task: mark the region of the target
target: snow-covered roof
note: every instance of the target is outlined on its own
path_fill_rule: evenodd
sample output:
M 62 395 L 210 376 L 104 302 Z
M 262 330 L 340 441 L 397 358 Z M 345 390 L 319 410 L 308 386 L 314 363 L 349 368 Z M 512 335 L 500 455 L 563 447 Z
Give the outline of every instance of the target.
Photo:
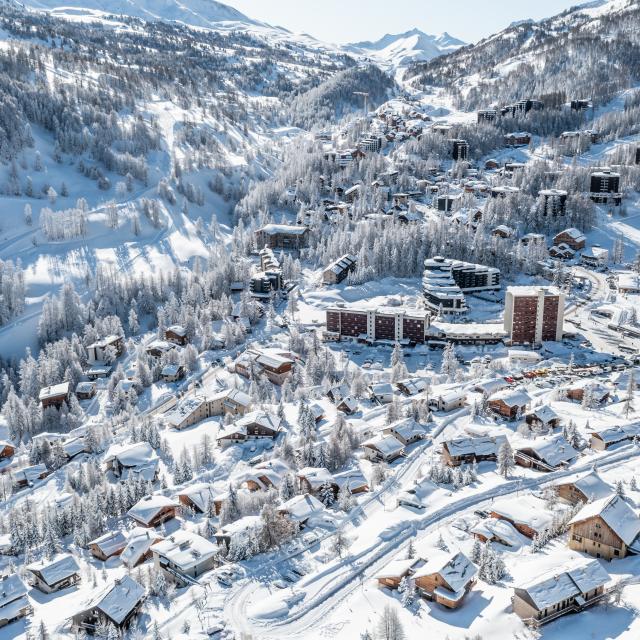
M 256 424 L 264 428 L 267 428 L 276 431 L 280 428 L 281 419 L 276 415 L 262 411 L 254 411 L 245 415 L 236 422 L 237 426 L 243 427 Z
M 209 502 L 213 500 L 214 494 L 212 485 L 205 483 L 200 483 L 196 484 L 190 485 L 179 491 L 178 495 L 188 497 L 202 512 L 206 511 Z
M 126 546 L 120 555 L 120 559 L 126 566 L 131 567 L 135 566 L 143 556 L 155 542 L 162 539 L 162 536 L 158 534 L 155 530 L 143 527 L 135 527 L 129 535 Z
M 4 610 L 4 608 L 11 603 L 27 595 L 27 588 L 17 574 L 4 575 L 0 580 L 0 609 Z M 3 610 L 2 616 L 6 615 Z
M 126 546 L 126 539 L 124 535 L 121 531 L 116 531 L 114 532 L 109 532 L 90 542 L 89 545 L 95 545 L 107 556 L 112 555 Z
M 43 387 L 39 392 L 39 399 L 40 401 L 48 399 L 68 395 L 70 382 L 64 382 L 59 384 Z
M 421 392 L 426 389 L 429 383 L 427 379 L 419 378 L 409 378 L 397 382 L 396 384 L 401 387 L 404 391 L 410 395 L 415 395 Z
M 124 575 L 105 591 L 101 592 L 99 596 L 92 600 L 92 604 L 85 609 L 91 609 L 96 608 L 116 624 L 120 625 L 145 597 L 145 589 L 128 575 Z
M 570 478 L 563 479 L 557 482 L 557 486 L 572 484 L 584 494 L 589 501 L 597 500 L 611 496 L 613 492 L 612 487 L 601 478 L 597 471 L 593 470 L 592 471 L 584 472 Z
M 172 409 L 165 416 L 166 421 L 172 426 L 176 426 L 182 424 L 183 421 L 197 411 L 206 400 L 201 396 L 192 396 L 183 399 Z
M 411 418 L 407 418 L 390 425 L 387 429 L 391 431 L 393 434 L 398 435 L 407 440 L 409 440 L 415 437 L 422 437 L 425 435 L 426 431 L 425 427 Z
M 586 236 L 577 228 L 568 228 L 559 232 L 556 236 L 563 235 L 567 235 L 575 241 L 579 242 L 585 240 L 586 240 Z
M 640 532 L 640 519 L 636 513 L 626 501 L 621 497 L 617 495 L 613 495 L 599 499 L 585 505 L 572 519 L 569 524 L 575 524 L 599 516 L 627 546 L 631 545 Z
M 500 390 L 508 387 L 509 385 L 501 376 L 500 378 L 491 378 L 482 380 L 475 383 L 473 389 L 475 392 L 485 393 L 489 396 L 494 393 Z
M 523 360 L 535 362 L 538 362 L 542 360 L 542 356 L 538 352 L 534 351 L 518 349 L 508 349 L 508 355 L 509 359 L 516 360 Z
M 462 437 L 443 442 L 443 446 L 446 447 L 452 457 L 462 457 L 471 455 L 480 456 L 484 456 L 497 455 L 500 448 L 508 439 L 503 435 L 499 435 L 494 437 L 486 436 L 471 438 L 473 437 Z
M 167 326 L 166 333 L 169 332 L 181 337 L 185 337 L 187 333 L 187 331 L 185 327 L 181 325 L 177 324 L 175 324 L 168 327 Z
M 515 523 L 525 525 L 537 532 L 541 532 L 550 527 L 552 520 L 552 516 L 547 510 L 544 500 L 530 495 L 521 496 L 516 499 L 512 497 L 499 499 L 492 503 L 490 510 L 498 515 Z
M 600 439 L 604 442 L 610 444 L 626 440 L 631 439 L 637 435 L 640 435 L 640 425 L 623 425 L 619 426 L 617 425 L 601 431 L 590 431 L 591 435 Z
M 560 296 L 560 291 L 557 287 L 551 286 L 543 286 L 530 285 L 528 286 L 511 286 L 507 287 L 507 293 L 511 293 L 515 296 L 533 297 L 537 297 L 542 290 L 545 296 Z M 537 236 L 541 234 L 526 234 L 529 235 Z
M 431 575 L 437 573 L 445 580 L 453 592 L 458 592 L 464 589 L 477 573 L 477 568 L 461 551 L 454 554 L 440 550 L 431 550 L 425 564 L 416 571 L 415 578 Z M 444 597 L 449 597 L 451 594 L 446 593 Z
M 314 496 L 307 494 L 295 496 L 282 504 L 278 508 L 278 512 L 286 512 L 291 520 L 302 522 L 306 520 L 313 515 L 324 511 L 324 505 Z
M 373 394 L 377 396 L 382 396 L 387 394 L 392 395 L 393 393 L 393 388 L 391 383 L 386 382 L 382 383 L 377 383 L 370 385 L 370 389 Z
M 129 516 L 145 525 L 150 523 L 156 515 L 164 509 L 177 506 L 176 502 L 172 499 L 161 495 L 151 495 L 143 498 L 130 508 L 128 512 Z
M 386 457 L 401 454 L 404 450 L 404 445 L 393 435 L 384 436 L 373 438 L 362 443 L 363 447 L 371 448 L 375 449 Z
M 333 476 L 325 467 L 304 467 L 297 472 L 298 477 L 304 478 L 310 485 L 313 490 L 317 489 L 325 484 L 333 484 L 335 481 Z
M 555 411 L 551 406 L 546 404 L 537 407 L 528 412 L 527 416 L 533 416 L 537 418 L 542 422 L 546 424 L 553 420 L 555 420 L 559 418 L 558 414 Z
M 375 579 L 396 578 L 400 578 L 404 576 L 416 565 L 421 561 L 419 558 L 405 558 L 401 559 L 395 559 L 388 563 L 380 572 L 375 575 Z
M 87 381 L 82 381 L 77 384 L 75 392 L 78 393 L 91 393 L 95 387 L 95 382 Z
M 508 406 L 513 407 L 517 406 L 519 407 L 526 406 L 531 400 L 531 398 L 527 392 L 522 388 L 516 389 L 504 389 L 490 396 L 488 401 L 502 401 Z
M 307 227 L 282 224 L 276 224 L 272 223 L 264 226 L 257 231 L 270 235 L 282 234 L 285 235 L 302 235 L 309 230 Z
M 38 574 L 47 585 L 52 586 L 79 572 L 80 569 L 74 557 L 70 555 L 55 556 L 52 560 L 46 560 L 28 565 L 27 569 L 33 573 Z
M 257 357 L 255 361 L 260 365 L 275 369 L 288 364 L 293 364 L 295 361 L 291 358 L 276 353 L 268 352 L 262 352 Z
M 122 445 L 112 445 L 105 454 L 104 462 L 109 462 L 116 458 L 123 467 L 135 467 L 143 465 L 149 462 L 156 457 L 155 452 L 149 443 L 144 442 Z
M 258 515 L 248 515 L 232 522 L 221 527 L 217 535 L 230 536 L 240 533 L 246 534 L 258 530 L 262 525 L 262 518 Z
M 609 576 L 597 560 L 590 560 L 567 569 L 561 572 L 538 579 L 520 588 L 526 592 L 533 603 L 539 611 L 552 607 L 564 600 L 585 594 L 609 582 Z
M 490 518 L 486 518 L 478 522 L 470 531 L 472 534 L 485 536 L 488 540 L 495 538 L 511 546 L 518 546 L 521 536 L 511 523 L 505 520 Z
M 172 377 L 178 375 L 181 369 L 182 365 L 174 364 L 168 364 L 163 367 L 161 371 L 161 375 L 165 377 Z
M 181 529 L 165 539 L 155 544 L 152 549 L 153 553 L 163 557 L 170 561 L 174 565 L 183 571 L 186 571 L 194 566 L 203 562 L 215 555 L 218 551 L 218 547 L 203 537 L 192 532 Z
M 530 450 L 533 451 L 539 459 L 547 463 L 549 466 L 554 467 L 567 463 L 578 456 L 578 452 L 560 435 L 550 439 L 538 439 L 530 441 L 524 446 L 517 449 L 526 451 Z

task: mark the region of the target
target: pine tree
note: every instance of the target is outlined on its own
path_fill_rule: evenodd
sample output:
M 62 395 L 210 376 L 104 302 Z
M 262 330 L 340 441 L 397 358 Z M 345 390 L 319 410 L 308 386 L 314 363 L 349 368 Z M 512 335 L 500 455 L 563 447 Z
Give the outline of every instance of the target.
M 505 441 L 500 447 L 498 453 L 497 461 L 499 473 L 504 477 L 507 478 L 512 469 L 514 468 L 515 464 L 513 451 L 508 441 Z

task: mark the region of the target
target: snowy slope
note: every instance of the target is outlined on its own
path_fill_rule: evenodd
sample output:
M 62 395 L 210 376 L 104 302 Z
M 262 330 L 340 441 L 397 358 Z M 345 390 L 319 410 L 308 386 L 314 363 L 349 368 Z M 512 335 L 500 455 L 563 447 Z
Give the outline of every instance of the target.
M 418 29 L 414 29 L 401 34 L 388 34 L 376 41 L 367 41 L 355 43 L 346 46 L 347 51 L 370 57 L 376 61 L 396 67 L 406 66 L 414 62 L 427 61 L 444 54 L 449 53 L 465 45 L 465 43 L 445 32 L 439 35 L 429 35 Z
M 176 0 L 27 0 L 23 4 L 27 7 L 38 10 L 54 11 L 57 15 L 76 14 L 82 10 L 96 11 L 110 14 L 125 15 L 150 20 L 160 20 L 174 22 L 180 22 L 194 26 L 203 27 L 211 27 L 218 23 L 231 22 L 247 25 L 257 25 L 255 21 L 229 6 L 212 0 L 190 0 L 184 3 Z

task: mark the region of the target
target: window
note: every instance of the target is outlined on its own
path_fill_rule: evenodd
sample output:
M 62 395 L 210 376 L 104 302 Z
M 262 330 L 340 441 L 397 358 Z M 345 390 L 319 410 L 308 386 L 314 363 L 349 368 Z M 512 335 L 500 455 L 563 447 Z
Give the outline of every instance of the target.
M 614 549 L 614 554 L 615 556 L 619 556 L 620 554 L 620 550 L 618 549 Z
M 572 537 L 574 541 L 581 542 L 582 540 L 582 536 L 574 534 Z

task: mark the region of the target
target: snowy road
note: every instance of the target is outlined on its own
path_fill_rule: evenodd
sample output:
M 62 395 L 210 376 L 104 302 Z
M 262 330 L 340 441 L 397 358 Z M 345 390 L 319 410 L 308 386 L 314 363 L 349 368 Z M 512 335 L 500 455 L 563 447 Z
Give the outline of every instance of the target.
M 313 629 L 317 630 L 332 612 L 359 587 L 362 581 L 370 578 L 402 550 L 411 538 L 419 532 L 424 537 L 437 526 L 471 508 L 478 508 L 496 498 L 514 494 L 520 491 L 534 489 L 557 479 L 590 469 L 594 463 L 592 459 L 588 463 L 563 471 L 542 475 L 536 478 L 519 479 L 455 501 L 442 508 L 411 521 L 389 541 L 380 541 L 344 561 L 323 567 L 321 572 L 301 581 L 298 587 L 307 594 L 299 605 L 284 617 L 273 621 L 261 623 L 251 620 L 249 610 L 252 597 L 261 584 L 250 580 L 240 584 L 227 600 L 224 612 L 229 626 L 248 636 L 264 638 L 303 637 Z M 640 450 L 632 444 L 619 450 L 602 456 L 598 460 L 598 468 L 606 468 L 640 455 Z

